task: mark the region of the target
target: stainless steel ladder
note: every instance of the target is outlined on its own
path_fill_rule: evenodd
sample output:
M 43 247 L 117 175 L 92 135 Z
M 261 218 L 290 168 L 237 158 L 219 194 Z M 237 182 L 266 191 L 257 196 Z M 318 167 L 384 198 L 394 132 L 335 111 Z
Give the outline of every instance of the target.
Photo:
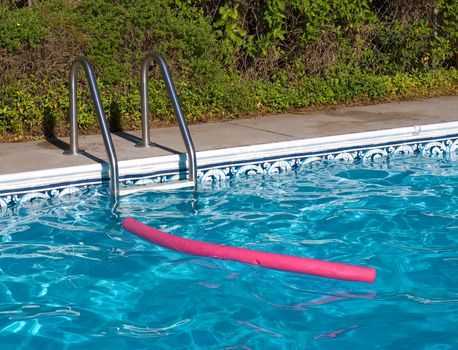
M 105 115 L 94 72 L 91 63 L 84 57 L 79 57 L 73 61 L 70 73 L 69 83 L 70 101 L 69 106 L 70 128 L 70 148 L 64 154 L 75 155 L 80 153 L 78 145 L 78 129 L 77 106 L 77 79 L 79 70 L 81 65 L 85 71 L 96 112 L 109 162 L 110 192 L 115 199 L 119 196 L 120 192 L 119 185 L 119 173 L 117 157 L 115 151 Z
M 197 186 L 197 176 L 196 155 L 194 145 L 183 113 L 179 101 L 173 81 L 165 61 L 158 53 L 151 52 L 146 54 L 142 62 L 141 75 L 141 85 L 140 89 L 141 97 L 142 125 L 142 141 L 137 145 L 141 147 L 150 147 L 149 108 L 148 79 L 148 72 L 152 62 L 156 62 L 159 66 L 163 78 L 165 83 L 167 92 L 171 101 L 175 115 L 177 119 L 182 138 L 186 148 L 189 168 L 189 181 L 195 186 Z
M 97 85 L 94 72 L 91 63 L 84 57 L 79 57 L 73 62 L 70 73 L 70 110 L 69 114 L 70 118 L 70 148 L 64 154 L 75 155 L 81 153 L 78 146 L 77 89 L 77 78 L 80 67 L 82 66 L 86 74 L 91 95 L 95 106 L 96 112 L 109 162 L 109 180 L 110 194 L 116 199 L 121 195 L 143 191 L 186 187 L 193 186 L 197 189 L 197 176 L 196 153 L 190 133 L 180 106 L 175 87 L 167 66 L 164 59 L 158 53 L 148 53 L 143 60 L 142 67 L 141 76 L 142 126 L 142 141 L 136 146 L 143 147 L 151 147 L 149 131 L 149 108 L 148 85 L 148 71 L 151 64 L 154 61 L 159 64 L 160 69 L 165 82 L 167 91 L 172 103 L 173 108 L 178 121 L 180 130 L 187 152 L 187 156 L 189 164 L 189 177 L 188 181 L 181 181 L 171 184 L 166 184 L 137 186 L 133 186 L 129 188 L 120 188 L 119 183 L 119 170 L 116 152 L 114 148 Z

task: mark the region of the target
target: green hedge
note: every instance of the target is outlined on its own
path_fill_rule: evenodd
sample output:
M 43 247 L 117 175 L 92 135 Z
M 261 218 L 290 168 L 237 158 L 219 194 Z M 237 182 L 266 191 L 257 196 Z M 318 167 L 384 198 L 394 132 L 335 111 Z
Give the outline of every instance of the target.
M 73 59 L 80 55 L 88 57 L 95 67 L 104 106 L 112 127 L 116 129 L 138 128 L 140 124 L 139 72 L 141 60 L 145 52 L 154 50 L 167 57 L 186 116 L 190 122 L 229 118 L 260 112 L 280 112 L 312 106 L 345 102 L 457 93 L 458 73 L 453 67 L 456 48 L 458 5 L 452 0 L 436 0 L 438 12 L 433 19 L 431 12 L 418 10 L 413 18 L 391 16 L 373 0 L 290 0 L 245 1 L 187 0 L 44 0 L 29 7 L 19 7 L 12 0 L 0 3 L 0 138 L 6 140 L 67 134 L 68 87 L 68 71 Z M 156 123 L 173 123 L 173 117 L 160 74 L 152 68 L 150 86 L 152 115 Z M 84 130 L 91 131 L 97 128 L 94 112 L 83 80 L 79 92 L 79 125 Z M 405 14 L 410 12 L 393 6 L 388 9 Z

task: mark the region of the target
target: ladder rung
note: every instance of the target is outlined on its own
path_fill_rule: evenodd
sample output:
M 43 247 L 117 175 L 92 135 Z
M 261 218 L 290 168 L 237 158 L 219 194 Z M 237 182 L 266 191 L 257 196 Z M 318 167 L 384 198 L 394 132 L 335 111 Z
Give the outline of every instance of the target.
M 177 189 L 189 187 L 194 187 L 194 181 L 186 180 L 182 180 L 184 181 L 179 181 L 170 183 L 166 183 L 150 184 L 135 186 L 123 188 L 120 188 L 120 195 L 126 195 L 140 192 L 153 191 L 161 191 Z

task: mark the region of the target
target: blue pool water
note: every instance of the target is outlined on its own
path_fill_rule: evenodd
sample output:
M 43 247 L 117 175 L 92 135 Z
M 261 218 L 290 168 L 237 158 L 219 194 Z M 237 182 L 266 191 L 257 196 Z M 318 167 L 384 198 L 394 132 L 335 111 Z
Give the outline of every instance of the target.
M 277 176 L 255 177 L 201 186 L 197 198 L 189 191 L 136 195 L 124 199 L 113 213 L 105 194 L 95 189 L 91 196 L 41 202 L 14 208 L 0 218 L 0 334 L 3 349 L 238 349 L 458 349 L 458 221 L 458 163 L 437 159 L 412 157 L 371 165 L 333 163 L 325 166 Z M 158 247 L 134 237 L 121 228 L 120 220 L 127 215 L 157 228 L 185 237 L 229 245 L 375 267 L 378 272 L 376 284 L 355 283 L 282 272 L 244 264 L 185 255 Z

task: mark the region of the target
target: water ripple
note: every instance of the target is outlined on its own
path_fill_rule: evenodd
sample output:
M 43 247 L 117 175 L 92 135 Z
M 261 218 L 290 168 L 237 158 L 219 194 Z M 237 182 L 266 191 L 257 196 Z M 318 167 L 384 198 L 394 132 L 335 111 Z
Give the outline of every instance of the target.
M 75 311 L 72 307 L 66 306 L 52 306 L 44 305 L 44 306 L 32 304 L 27 304 L 15 309 L 1 310 L 0 313 L 0 317 L 8 316 L 8 320 L 15 321 L 28 320 L 33 319 L 55 317 L 79 317 L 81 312 Z
M 26 259 L 39 258 L 58 259 L 62 259 L 66 256 L 75 257 L 91 260 L 101 260 L 98 258 L 89 256 L 87 255 L 100 250 L 100 248 L 94 246 L 82 245 L 63 245 L 59 246 L 42 244 L 22 244 L 8 243 L 0 245 L 0 259 Z
M 457 299 L 433 300 L 428 298 L 406 294 L 407 299 L 423 304 L 458 304 L 458 297 Z
M 133 325 L 127 324 L 122 325 L 122 327 L 116 329 L 117 334 L 130 337 L 141 338 L 162 337 L 167 336 L 171 334 L 169 331 L 186 324 L 192 320 L 190 319 L 184 319 L 171 325 L 163 327 L 152 328 L 148 327 L 138 327 Z
M 180 236 L 205 241 L 372 267 L 377 269 L 377 281 L 373 285 L 328 279 L 266 269 L 240 263 L 186 255 L 154 245 L 124 231 L 118 218 L 113 216 L 108 197 L 100 193 L 71 203 L 59 202 L 19 208 L 0 216 L 0 330 L 4 347 L 30 349 L 90 348 L 219 349 L 364 349 L 369 346 L 387 350 L 452 348 L 457 345 L 455 328 L 458 321 L 457 237 L 458 163 L 412 157 L 388 162 L 372 167 L 361 164 L 331 164 L 315 173 L 309 169 L 284 176 L 264 177 L 232 181 L 229 186 L 205 185 L 196 196 L 190 191 L 139 194 L 122 198 L 117 214 L 120 218 L 131 216 L 149 225 Z

